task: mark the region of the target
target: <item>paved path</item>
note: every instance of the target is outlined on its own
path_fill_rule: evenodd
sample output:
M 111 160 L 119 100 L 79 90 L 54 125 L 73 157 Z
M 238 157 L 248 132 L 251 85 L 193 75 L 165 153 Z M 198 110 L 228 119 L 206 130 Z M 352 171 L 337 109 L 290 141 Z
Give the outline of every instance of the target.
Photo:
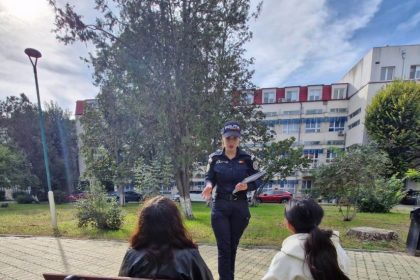
M 115 276 L 118 272 L 122 259 L 127 248 L 127 243 L 115 241 L 81 240 L 46 237 L 0 237 L 0 280 L 18 279 L 22 280 L 26 279 L 30 280 L 42 279 L 42 272 L 73 273 Z M 397 253 L 347 251 L 352 265 L 350 278 L 363 280 L 368 279 L 377 279 L 386 280 L 397 279 L 420 280 L 420 258 L 411 257 L 405 254 Z M 271 249 L 238 249 L 236 280 L 261 279 L 276 251 Z M 202 245 L 199 250 L 217 280 L 217 254 L 215 246 Z

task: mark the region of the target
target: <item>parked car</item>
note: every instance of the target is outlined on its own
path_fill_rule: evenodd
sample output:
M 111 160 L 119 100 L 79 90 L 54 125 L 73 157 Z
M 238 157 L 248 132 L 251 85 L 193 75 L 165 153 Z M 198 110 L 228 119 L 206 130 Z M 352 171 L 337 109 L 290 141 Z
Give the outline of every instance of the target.
M 265 191 L 258 195 L 257 199 L 259 203 L 263 202 L 266 203 L 270 202 L 275 203 L 284 203 L 289 201 L 293 197 L 292 193 L 286 191 L 276 190 L 268 190 L 270 191 Z
M 410 205 L 415 205 L 420 203 L 420 191 L 412 190 L 414 189 L 410 189 L 408 190 L 407 190 L 405 195 L 401 201 L 401 204 Z
M 143 196 L 140 194 L 134 191 L 125 191 L 124 194 L 125 198 L 125 202 L 136 201 L 134 202 L 139 202 L 143 200 Z M 119 193 L 117 192 L 112 192 L 108 194 L 110 197 L 114 197 L 116 201 L 119 201 Z
M 79 200 L 87 197 L 88 193 L 89 192 L 79 192 L 75 193 L 65 196 L 65 200 L 68 202 L 75 202 Z

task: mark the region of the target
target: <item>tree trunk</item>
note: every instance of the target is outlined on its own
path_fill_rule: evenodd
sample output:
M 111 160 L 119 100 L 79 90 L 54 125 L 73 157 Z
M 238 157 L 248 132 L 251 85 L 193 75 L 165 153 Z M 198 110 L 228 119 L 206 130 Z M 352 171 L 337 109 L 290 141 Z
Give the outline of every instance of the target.
M 194 219 L 190 197 L 189 190 L 189 183 L 188 172 L 184 169 L 186 168 L 178 168 L 178 169 L 176 173 L 176 183 L 178 190 L 180 194 L 180 203 L 184 214 L 186 218 L 190 220 Z
M 123 185 L 120 185 L 118 188 L 119 200 L 119 204 L 122 206 L 126 205 L 125 204 L 125 200 L 124 189 Z

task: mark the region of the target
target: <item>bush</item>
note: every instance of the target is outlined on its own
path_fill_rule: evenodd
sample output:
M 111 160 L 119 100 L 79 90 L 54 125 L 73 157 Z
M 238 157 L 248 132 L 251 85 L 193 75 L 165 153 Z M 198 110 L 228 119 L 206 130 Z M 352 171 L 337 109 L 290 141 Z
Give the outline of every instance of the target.
M 394 176 L 387 180 L 381 179 L 376 180 L 374 188 L 370 190 L 363 192 L 358 201 L 358 208 L 360 212 L 385 213 L 389 212 L 395 205 L 397 205 L 404 195 L 402 189 L 404 184 L 402 180 L 397 178 Z
M 5 199 L 5 191 L 4 190 L 0 190 L 0 201 L 4 201 Z
M 92 190 L 90 194 L 84 199 L 79 200 L 76 204 L 77 210 L 76 216 L 78 220 L 78 227 L 86 227 L 90 225 L 99 229 L 106 230 L 117 230 L 121 228 L 123 223 L 124 217 L 121 209 L 117 203 L 114 199 L 109 199 L 104 191 L 102 187 L 95 186 Z
M 54 200 L 56 204 L 61 204 L 65 202 L 66 200 L 65 201 L 66 193 L 64 191 L 58 190 L 54 190 L 53 192 L 54 196 Z
M 34 201 L 32 197 L 28 194 L 20 194 L 16 196 L 16 202 L 19 204 L 30 204 Z

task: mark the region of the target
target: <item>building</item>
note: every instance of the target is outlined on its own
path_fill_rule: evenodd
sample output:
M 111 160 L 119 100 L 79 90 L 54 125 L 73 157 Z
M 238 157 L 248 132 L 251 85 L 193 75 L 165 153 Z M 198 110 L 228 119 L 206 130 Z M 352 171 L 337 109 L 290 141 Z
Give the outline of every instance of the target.
M 337 156 L 337 149 L 344 149 L 356 144 L 366 144 L 368 140 L 364 122 L 366 108 L 379 90 L 395 79 L 412 80 L 420 80 L 420 45 L 408 45 L 404 46 L 390 46 L 373 48 L 338 81 L 328 85 L 313 85 L 267 88 L 247 90 L 247 103 L 260 105 L 266 116 L 264 122 L 276 132 L 276 140 L 282 140 L 292 137 L 296 137 L 296 145 L 304 145 L 304 155 L 312 160 L 310 167 L 283 180 L 274 180 L 268 188 L 276 188 L 289 191 L 293 193 L 298 193 L 312 186 L 311 170 L 321 164 L 327 163 Z M 204 167 L 198 167 L 194 174 L 191 184 L 191 189 L 198 190 L 204 188 Z M 76 110 L 76 118 L 78 135 L 82 132 L 79 118 L 84 112 L 84 106 L 95 105 L 96 100 L 87 100 L 85 101 L 77 101 Z M 79 158 L 80 174 L 83 174 L 85 166 L 82 155 Z
M 327 163 L 337 156 L 336 149 L 344 149 L 356 144 L 366 144 L 368 140 L 367 133 L 364 123 L 366 108 L 378 91 L 389 83 L 396 79 L 420 81 L 420 45 L 408 45 L 406 46 L 396 46 L 376 47 L 372 49 L 337 82 L 330 85 L 310 85 L 279 88 L 264 88 L 247 91 L 247 103 L 260 105 L 266 116 L 265 122 L 276 132 L 276 140 L 282 140 L 292 136 L 296 138 L 296 145 L 304 145 L 304 155 L 312 160 L 311 167 L 283 180 L 274 180 L 271 187 L 287 190 L 293 193 L 298 193 L 312 186 L 312 179 L 309 171 L 320 164 Z

